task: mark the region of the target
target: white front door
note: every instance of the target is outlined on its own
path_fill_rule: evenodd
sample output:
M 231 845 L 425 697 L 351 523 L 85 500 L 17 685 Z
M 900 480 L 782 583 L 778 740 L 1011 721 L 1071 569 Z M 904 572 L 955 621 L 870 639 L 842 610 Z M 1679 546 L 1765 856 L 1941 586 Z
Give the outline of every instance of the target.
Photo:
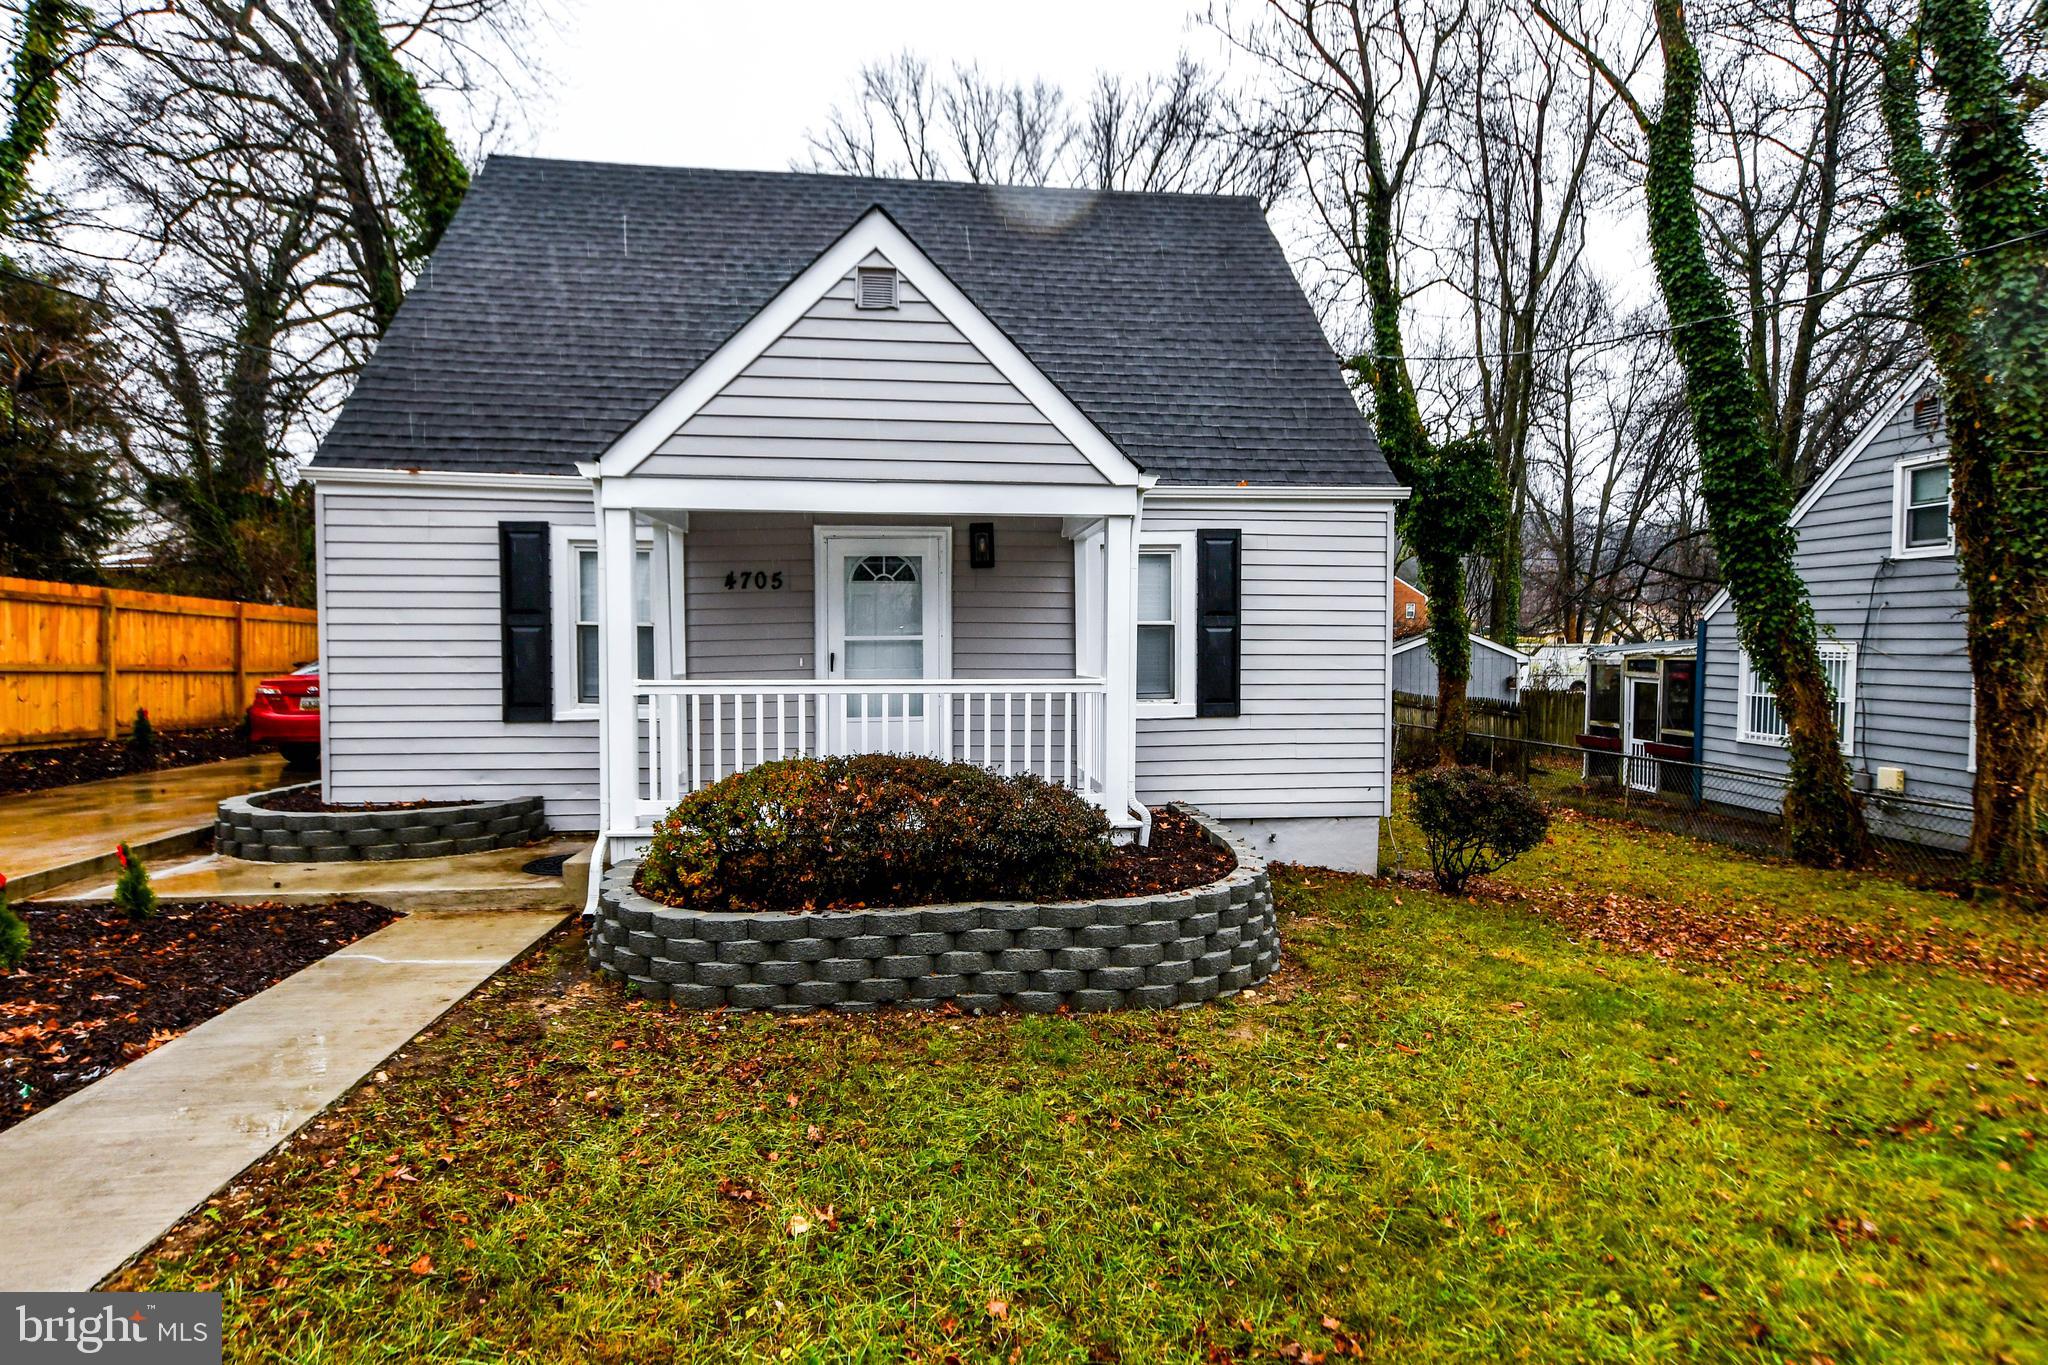
M 946 533 L 827 532 L 822 533 L 821 588 L 824 603 L 821 676 L 835 682 L 877 682 L 881 686 L 849 695 L 829 708 L 831 751 L 840 753 L 871 752 L 944 753 L 944 720 L 936 700 L 916 691 L 890 691 L 886 682 L 913 682 L 947 677 L 950 670 L 949 622 L 950 544 Z
M 1624 715 L 1628 728 L 1626 739 L 1628 781 L 1632 787 L 1642 791 L 1655 792 L 1661 789 L 1660 764 L 1648 754 L 1647 745 L 1659 737 L 1659 684 L 1656 678 L 1629 677 L 1629 705 Z

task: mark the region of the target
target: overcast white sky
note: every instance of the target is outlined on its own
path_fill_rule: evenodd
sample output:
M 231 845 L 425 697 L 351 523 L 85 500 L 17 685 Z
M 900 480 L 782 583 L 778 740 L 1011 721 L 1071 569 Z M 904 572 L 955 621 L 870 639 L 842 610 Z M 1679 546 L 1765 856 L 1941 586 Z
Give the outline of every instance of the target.
M 776 0 L 580 0 L 568 9 L 566 41 L 547 63 L 556 80 L 552 106 L 536 120 L 543 130 L 529 150 L 538 155 L 661 164 L 780 170 L 806 154 L 805 131 L 822 125 L 833 102 L 845 102 L 860 64 L 909 48 L 939 67 L 978 60 L 992 74 L 1016 78 L 1043 76 L 1077 97 L 1099 69 L 1134 75 L 1165 69 L 1184 47 L 1219 68 L 1228 57 L 1216 33 L 1191 18 L 1198 8 L 1188 0 L 872 0 Z

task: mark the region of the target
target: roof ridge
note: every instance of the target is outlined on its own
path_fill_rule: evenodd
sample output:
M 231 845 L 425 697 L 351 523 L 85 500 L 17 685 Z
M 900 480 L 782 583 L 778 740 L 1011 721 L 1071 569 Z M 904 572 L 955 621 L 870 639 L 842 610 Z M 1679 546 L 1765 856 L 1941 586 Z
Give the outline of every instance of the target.
M 1106 197 L 1137 200 L 1192 200 L 1200 202 L 1258 204 L 1257 196 L 1189 191 L 1111 189 L 1080 186 L 1028 185 L 934 178 L 867 176 L 829 171 L 811 171 L 788 168 L 777 170 L 608 160 L 574 157 L 553 157 L 495 151 L 485 156 L 486 165 L 501 161 L 546 166 L 772 179 L 813 180 L 881 185 L 1038 194 L 1092 198 Z

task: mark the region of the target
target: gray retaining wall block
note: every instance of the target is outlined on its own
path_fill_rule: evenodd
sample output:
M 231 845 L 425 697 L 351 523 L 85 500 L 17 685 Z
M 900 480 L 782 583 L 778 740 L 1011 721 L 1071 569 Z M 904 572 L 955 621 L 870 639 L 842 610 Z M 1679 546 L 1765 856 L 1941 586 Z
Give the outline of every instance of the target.
M 1235 854 L 1237 870 L 1211 886 L 1148 896 L 1047 904 L 1006 902 L 782 915 L 695 911 L 652 902 L 632 889 L 636 863 L 623 863 L 605 874 L 587 951 L 593 969 L 641 994 L 685 1007 L 866 1012 L 879 1006 L 928 1007 L 944 1000 L 981 1014 L 1006 1006 L 1027 1012 L 1188 1006 L 1230 995 L 1267 978 L 1280 958 L 1269 876 L 1260 855 L 1218 823 L 1183 805 L 1210 840 Z M 470 821 L 491 829 L 500 818 L 493 808 L 452 807 L 448 822 L 432 822 L 428 810 L 401 812 L 404 820 L 359 827 L 335 815 L 334 845 L 351 857 L 403 856 L 395 832 L 432 824 L 440 841 L 450 838 L 448 825 Z M 235 844 L 264 851 L 275 837 L 263 828 L 241 832 L 250 813 L 223 803 L 219 819 Z M 544 832 L 537 797 L 512 802 L 527 829 Z M 301 857 L 320 856 L 328 845 L 300 845 L 289 835 L 284 842 Z M 374 827 L 376 843 L 350 842 Z
M 268 810 L 255 803 L 262 798 L 313 785 L 307 784 L 221 801 L 217 807 L 216 850 L 220 855 L 255 861 L 282 862 L 380 861 L 437 857 L 525 845 L 547 836 L 543 801 L 537 797 L 396 811 L 302 812 Z

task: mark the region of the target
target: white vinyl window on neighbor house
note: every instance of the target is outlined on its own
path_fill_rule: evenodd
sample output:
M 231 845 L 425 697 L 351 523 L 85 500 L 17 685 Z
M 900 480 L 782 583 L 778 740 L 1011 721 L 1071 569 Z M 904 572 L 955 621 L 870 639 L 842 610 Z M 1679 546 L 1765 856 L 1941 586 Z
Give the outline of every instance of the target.
M 1738 717 L 1738 739 L 1743 742 L 1782 745 L 1787 742 L 1787 726 L 1774 694 L 1757 674 L 1746 651 L 1740 658 L 1740 707 Z M 1818 650 L 1834 705 L 1834 719 L 1844 752 L 1853 752 L 1857 646 L 1852 642 L 1822 640 Z
M 1947 456 L 1937 455 L 1899 462 L 1894 468 L 1893 558 L 1911 558 L 1947 555 L 1955 552 L 1951 518 L 1951 485 Z
M 1136 631 L 1136 697 L 1139 715 L 1159 717 L 1194 716 L 1194 634 L 1193 535 L 1142 537 L 1137 556 Z

